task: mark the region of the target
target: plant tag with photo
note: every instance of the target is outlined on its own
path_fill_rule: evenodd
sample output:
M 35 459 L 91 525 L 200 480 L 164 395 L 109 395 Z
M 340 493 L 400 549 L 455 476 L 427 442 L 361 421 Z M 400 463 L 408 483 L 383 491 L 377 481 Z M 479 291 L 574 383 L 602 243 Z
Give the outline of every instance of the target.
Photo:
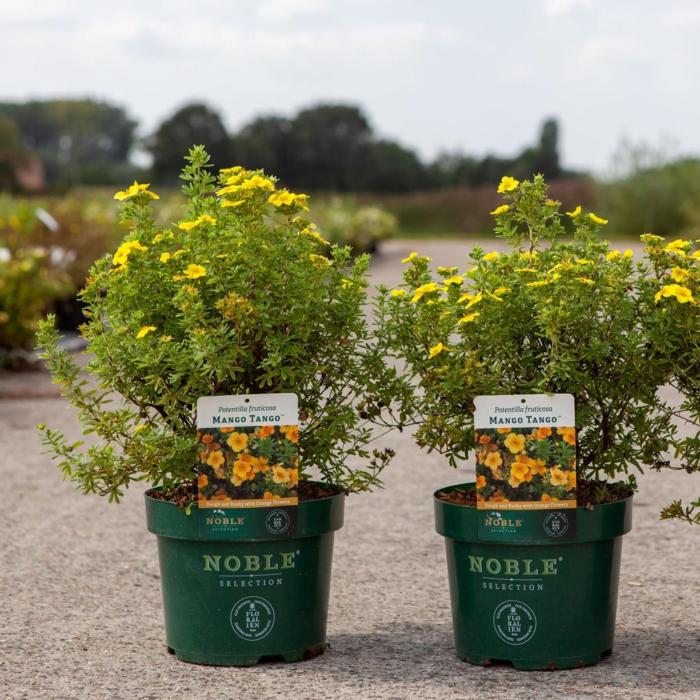
M 294 394 L 252 394 L 203 397 L 197 401 L 197 434 L 200 445 L 198 469 L 199 534 L 221 539 L 290 537 L 296 533 L 296 507 L 298 503 L 298 397 Z
M 484 540 L 510 541 L 568 539 L 575 534 L 576 496 L 576 438 L 574 397 L 570 394 L 479 395 L 475 400 L 475 430 L 476 478 L 479 537 Z

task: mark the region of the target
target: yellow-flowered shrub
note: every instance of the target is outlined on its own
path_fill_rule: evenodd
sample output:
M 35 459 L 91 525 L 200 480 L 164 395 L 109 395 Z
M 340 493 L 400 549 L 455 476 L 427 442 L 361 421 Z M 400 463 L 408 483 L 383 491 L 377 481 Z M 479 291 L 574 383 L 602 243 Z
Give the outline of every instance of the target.
M 411 410 L 420 424 L 415 437 L 420 446 L 446 454 L 454 466 L 474 448 L 473 398 L 482 394 L 539 393 L 572 393 L 576 401 L 578 437 L 577 462 L 579 479 L 607 480 L 626 473 L 634 486 L 634 473 L 646 467 L 668 467 L 668 450 L 681 450 L 697 469 L 699 442 L 679 441 L 674 415 L 676 407 L 660 396 L 658 389 L 672 380 L 686 393 L 685 417 L 694 410 L 697 426 L 700 366 L 698 308 L 700 297 L 700 254 L 696 243 L 645 236 L 646 254 L 636 257 L 631 250 L 613 250 L 599 235 L 607 220 L 579 206 L 562 214 L 559 203 L 548 198 L 544 179 L 540 175 L 528 182 L 506 177 L 499 187 L 505 202 L 493 211 L 496 233 L 508 243 L 505 250 L 488 252 L 479 247 L 471 248 L 466 267 L 431 268 L 429 259 L 415 252 L 406 257 L 403 283 L 398 289 L 381 291 L 376 310 L 388 352 L 404 359 L 406 376 L 419 385 Z M 565 239 L 564 219 L 573 223 L 574 239 Z M 491 469 L 501 468 L 494 456 Z
M 43 440 L 65 470 L 87 492 L 98 492 L 116 500 L 133 479 L 169 487 L 194 480 L 199 459 L 195 420 L 195 403 L 200 396 L 291 391 L 299 396 L 300 422 L 298 437 L 301 479 L 315 472 L 349 491 L 365 490 L 379 483 L 379 474 L 392 456 L 391 450 L 369 450 L 373 434 L 367 421 L 380 421 L 400 388 L 395 372 L 387 368 L 369 333 L 363 310 L 367 300 L 367 255 L 352 259 L 349 248 L 329 245 L 305 216 L 308 197 L 277 189 L 275 178 L 236 166 L 211 175 L 204 149 L 195 146 L 182 173 L 186 206 L 181 218 L 170 225 L 157 224 L 158 196 L 144 183 L 135 183 L 117 195 L 129 233 L 114 253 L 95 262 L 81 298 L 87 305 L 87 318 L 82 331 L 92 358 L 87 367 L 98 385 L 82 384 L 79 369 L 59 347 L 51 318 L 42 323 L 38 339 L 49 366 L 87 431 L 96 435 L 98 441 L 89 447 L 68 442 L 60 432 L 43 427 Z M 292 477 L 288 469 L 270 462 L 274 484 Z M 206 458 L 210 468 L 220 467 L 221 455 L 213 453 Z M 238 479 L 247 478 L 249 465 L 240 460 Z

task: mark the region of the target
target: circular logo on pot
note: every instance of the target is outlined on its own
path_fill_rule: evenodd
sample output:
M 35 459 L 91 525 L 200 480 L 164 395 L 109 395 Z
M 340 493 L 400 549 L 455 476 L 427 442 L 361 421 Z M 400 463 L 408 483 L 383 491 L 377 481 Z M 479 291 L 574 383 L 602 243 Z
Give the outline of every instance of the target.
M 548 514 L 545 518 L 543 522 L 544 531 L 551 537 L 559 537 L 565 534 L 569 527 L 569 522 L 565 513 L 560 511 L 556 511 Z
M 275 611 L 271 604 L 262 597 L 253 596 L 243 598 L 236 603 L 231 611 L 230 620 L 233 630 L 240 638 L 250 641 L 257 641 L 267 636 L 273 628 L 275 621 Z
M 493 626 L 499 638 L 510 645 L 522 645 L 532 639 L 536 631 L 537 621 L 533 610 L 526 604 L 518 601 L 510 600 L 500 603 L 496 608 L 493 615 Z
M 266 529 L 272 534 L 282 534 L 286 532 L 290 526 L 291 520 L 287 512 L 283 510 L 276 509 L 270 512 L 267 516 L 265 520 Z

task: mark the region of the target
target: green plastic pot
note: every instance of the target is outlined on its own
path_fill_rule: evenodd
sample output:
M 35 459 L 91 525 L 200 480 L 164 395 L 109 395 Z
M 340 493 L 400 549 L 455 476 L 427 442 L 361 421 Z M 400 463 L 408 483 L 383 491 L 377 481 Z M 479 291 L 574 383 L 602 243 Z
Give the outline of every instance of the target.
M 158 542 L 166 638 L 168 649 L 183 661 L 209 665 L 248 666 L 272 658 L 291 662 L 313 657 L 326 649 L 326 626 L 334 533 L 342 526 L 345 494 L 339 494 L 299 504 L 296 534 L 288 538 L 247 538 L 243 541 L 200 538 L 196 505 L 187 515 L 173 503 L 146 496 L 147 529 L 158 536 Z M 246 517 L 246 508 L 236 513 Z
M 632 497 L 588 510 L 582 507 L 576 508 L 574 536 L 564 541 L 556 541 L 528 527 L 528 518 L 541 523 L 541 514 L 517 510 L 517 518 L 523 521 L 527 539 L 519 543 L 484 541 L 478 538 L 478 510 L 474 507 L 452 504 L 437 498 L 438 492 L 474 487 L 473 482 L 438 490 L 434 499 L 437 531 L 445 537 L 456 651 L 458 658 L 481 666 L 504 661 L 524 670 L 562 669 L 592 665 L 613 651 L 622 536 L 631 529 Z M 506 517 L 515 517 L 512 510 Z

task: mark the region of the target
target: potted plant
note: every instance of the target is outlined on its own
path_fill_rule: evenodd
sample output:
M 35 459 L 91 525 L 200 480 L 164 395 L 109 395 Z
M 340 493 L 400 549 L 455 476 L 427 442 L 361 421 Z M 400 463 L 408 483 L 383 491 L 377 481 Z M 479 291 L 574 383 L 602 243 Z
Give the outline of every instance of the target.
M 373 433 L 367 421 L 379 422 L 400 385 L 371 340 L 365 319 L 367 255 L 352 259 L 349 247 L 331 247 L 304 217 L 308 197 L 278 188 L 274 179 L 261 172 L 228 167 L 213 177 L 205 150 L 195 146 L 182 173 L 187 213 L 173 226 L 157 226 L 151 206 L 158 197 L 146 184 L 135 183 L 115 196 L 124 203 L 122 218 L 130 230 L 114 255 L 96 261 L 81 296 L 87 320 L 81 329 L 90 357 L 87 368 L 93 380 L 82 379 L 80 367 L 57 345 L 58 337 L 51 318 L 42 323 L 38 338 L 45 360 L 68 400 L 76 409 L 90 444 L 72 443 L 60 433 L 42 425 L 43 441 L 63 470 L 86 493 L 97 493 L 117 502 L 134 481 L 151 485 L 145 496 L 148 529 L 158 536 L 167 645 L 181 660 L 205 664 L 248 665 L 273 655 L 291 661 L 309 658 L 325 649 L 333 533 L 343 524 L 344 494 L 372 489 L 392 455 L 392 450 L 369 450 Z M 221 462 L 221 452 L 202 457 L 195 422 L 195 406 L 200 397 L 295 392 L 299 402 L 299 426 L 279 430 L 280 437 L 299 445 L 297 529 L 293 536 L 213 540 L 201 535 L 197 526 L 197 487 L 206 486 L 212 467 L 236 485 L 264 474 L 272 489 L 281 483 L 296 489 L 297 469 L 251 469 L 242 474 Z M 243 598 L 254 596 L 263 632 L 244 638 L 234 632 L 235 609 Z
M 440 489 L 434 497 L 438 533 L 445 535 L 457 656 L 470 662 L 485 665 L 500 659 L 523 669 L 565 668 L 593 664 L 612 650 L 622 535 L 630 530 L 635 476 L 644 466 L 667 467 L 666 451 L 677 444 L 672 407 L 656 393 L 683 363 L 666 350 L 658 319 L 678 313 L 697 314 L 689 296 L 656 276 L 650 259 L 636 260 L 631 250 L 614 250 L 598 236 L 607 221 L 579 207 L 561 214 L 560 203 L 549 198 L 542 176 L 527 182 L 504 177 L 498 189 L 506 201 L 494 211 L 496 234 L 507 239 L 510 248 L 504 253 L 472 247 L 467 270 L 447 266 L 431 272 L 429 259 L 412 252 L 399 288 L 381 290 L 377 313 L 388 348 L 404 360 L 406 375 L 420 388 L 412 399 L 419 426 L 415 436 L 419 446 L 445 454 L 454 467 L 473 456 L 499 477 Z M 575 400 L 575 429 L 534 431 L 525 436 L 509 437 L 510 427 L 480 433 L 475 443 L 474 399 L 481 395 L 571 394 Z M 479 504 L 496 503 L 494 520 L 527 531 L 541 512 L 507 510 L 523 494 L 543 507 L 577 496 L 575 536 L 563 541 L 532 532 L 518 541 L 486 542 L 479 537 Z M 560 464 L 546 463 L 536 441 L 550 434 L 559 440 Z M 511 613 L 521 635 L 511 635 L 502 628 Z M 678 249 L 679 242 L 670 242 L 667 250 Z M 697 323 L 692 333 L 697 348 Z

